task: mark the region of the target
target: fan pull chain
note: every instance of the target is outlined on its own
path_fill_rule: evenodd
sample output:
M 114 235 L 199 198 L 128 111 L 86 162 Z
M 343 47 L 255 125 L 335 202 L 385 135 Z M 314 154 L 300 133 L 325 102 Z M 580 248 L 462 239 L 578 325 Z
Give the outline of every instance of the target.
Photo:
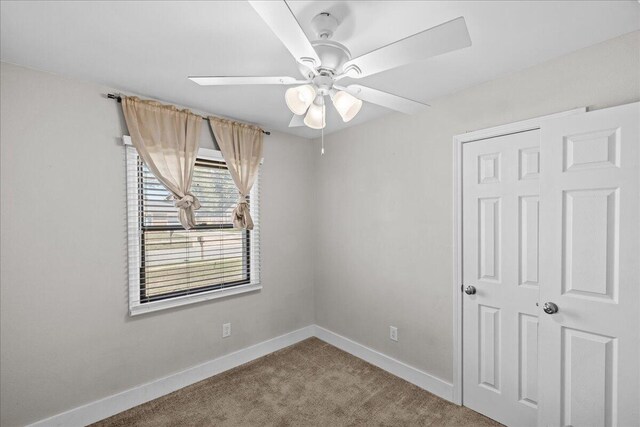
M 324 97 L 322 97 L 323 109 L 322 108 L 323 115 L 322 120 L 321 137 L 321 156 L 323 156 L 325 151 L 324 148 L 324 126 L 326 125 L 325 116 L 326 113 L 325 108 L 325 104 Z

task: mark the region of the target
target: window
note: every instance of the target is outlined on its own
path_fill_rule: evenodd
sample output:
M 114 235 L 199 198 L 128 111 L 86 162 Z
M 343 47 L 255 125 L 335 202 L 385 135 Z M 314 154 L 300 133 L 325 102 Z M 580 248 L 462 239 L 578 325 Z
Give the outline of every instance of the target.
M 127 146 L 127 169 L 129 246 L 130 314 L 135 314 L 259 289 L 259 177 L 254 185 L 249 199 L 251 212 L 256 227 L 252 231 L 234 229 L 231 220 L 231 214 L 238 200 L 238 192 L 222 157 L 218 151 L 201 149 L 194 169 L 192 191 L 200 201 L 202 207 L 194 212 L 198 225 L 189 231 L 180 226 L 174 201 L 169 199 L 169 193 L 147 168 L 140 159 L 134 147 Z

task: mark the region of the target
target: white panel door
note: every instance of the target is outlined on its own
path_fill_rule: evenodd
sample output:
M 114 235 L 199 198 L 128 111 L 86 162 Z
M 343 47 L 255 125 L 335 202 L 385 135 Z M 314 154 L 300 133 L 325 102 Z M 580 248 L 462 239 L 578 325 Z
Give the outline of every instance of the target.
M 539 404 L 540 426 L 640 426 L 640 420 L 640 352 L 640 253 L 639 180 L 640 108 L 638 103 L 552 120 L 542 126 L 541 141 L 540 216 L 541 280 L 539 321 Z M 547 314 L 542 306 L 544 302 L 554 303 L 559 308 L 555 314 Z
M 537 307 L 539 280 L 538 250 L 539 184 L 540 165 L 539 152 L 539 130 L 534 130 L 463 144 L 463 287 L 474 286 L 475 294 L 463 294 L 463 404 L 504 424 L 518 426 L 532 426 L 537 424 L 538 382 Z

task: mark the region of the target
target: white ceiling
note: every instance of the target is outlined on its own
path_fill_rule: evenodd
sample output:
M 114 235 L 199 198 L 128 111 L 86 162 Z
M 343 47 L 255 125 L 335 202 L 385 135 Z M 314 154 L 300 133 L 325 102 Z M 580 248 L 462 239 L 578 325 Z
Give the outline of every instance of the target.
M 294 60 L 249 4 L 242 1 L 214 2 L 113 2 L 1 1 L 0 6 L 0 60 L 95 82 L 200 110 L 259 124 L 265 128 L 287 132 L 310 138 L 319 136 L 320 131 L 287 127 L 292 115 L 284 104 L 284 86 L 201 87 L 186 79 L 187 75 L 282 75 L 299 76 Z M 628 1 L 334 1 L 289 1 L 289 5 L 309 38 L 314 39 L 309 20 L 318 13 L 328 10 L 342 22 L 332 38 L 348 46 L 354 57 L 459 16 L 465 17 L 473 45 L 468 48 L 363 79 L 359 83 L 424 102 L 632 31 L 640 29 L 640 3 Z M 327 133 L 390 113 L 388 109 L 365 103 L 359 115 L 350 123 L 344 125 L 331 106 L 327 110 Z

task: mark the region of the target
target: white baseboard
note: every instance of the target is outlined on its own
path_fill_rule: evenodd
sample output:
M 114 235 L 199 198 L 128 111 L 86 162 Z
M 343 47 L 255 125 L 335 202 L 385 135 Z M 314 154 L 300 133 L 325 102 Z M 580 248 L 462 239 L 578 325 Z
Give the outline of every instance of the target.
M 121 392 L 53 416 L 29 425 L 33 427 L 56 426 L 85 426 L 162 396 L 202 380 L 296 343 L 313 336 L 314 326 L 308 326 L 297 330 L 220 357 L 185 370 Z
M 62 426 L 68 427 L 83 426 L 93 423 L 215 375 L 266 355 L 314 336 L 328 343 L 449 401 L 453 401 L 453 385 L 447 382 L 319 326 L 311 325 L 212 360 L 185 370 L 121 392 L 36 422 L 29 427 Z
M 450 383 L 381 353 L 356 342 L 319 326 L 315 325 L 314 335 L 320 339 L 334 346 L 376 366 L 421 388 L 449 401 L 453 401 L 453 385 Z

